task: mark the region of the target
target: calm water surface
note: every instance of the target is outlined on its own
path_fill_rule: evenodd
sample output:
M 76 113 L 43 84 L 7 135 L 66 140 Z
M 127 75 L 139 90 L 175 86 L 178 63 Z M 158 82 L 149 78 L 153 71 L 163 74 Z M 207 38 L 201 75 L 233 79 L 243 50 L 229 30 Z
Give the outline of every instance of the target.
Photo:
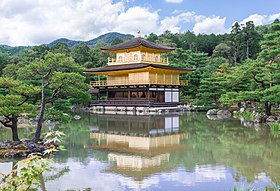
M 106 190 L 197 190 L 217 190 L 226 191 L 233 190 L 234 186 L 263 190 L 266 186 L 273 187 L 276 182 L 280 182 L 280 139 L 277 134 L 270 132 L 269 128 L 258 126 L 244 126 L 238 119 L 208 119 L 205 113 L 189 113 L 185 114 L 174 114 L 147 116 L 119 115 L 82 115 L 82 119 L 56 128 L 66 133 L 65 141 L 66 151 L 60 152 L 54 157 L 53 171 L 45 176 L 45 189 L 49 191 L 66 190 Z M 8 173 L 11 169 L 12 162 L 6 161 L 0 161 L 0 172 Z M 0 139 L 7 139 L 10 135 L 10 130 L 0 129 Z M 35 129 L 20 129 L 21 137 L 32 134 Z

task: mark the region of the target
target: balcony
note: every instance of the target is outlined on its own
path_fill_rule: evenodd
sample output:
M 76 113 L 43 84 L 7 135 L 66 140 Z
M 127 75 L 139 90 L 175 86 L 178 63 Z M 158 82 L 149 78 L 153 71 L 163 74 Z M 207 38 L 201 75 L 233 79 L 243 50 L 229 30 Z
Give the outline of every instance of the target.
M 91 81 L 90 84 L 92 87 L 109 86 L 114 86 L 131 85 L 173 85 L 184 86 L 188 86 L 188 82 L 187 80 L 173 81 L 174 82 L 160 80 L 160 81 L 155 80 L 145 81 L 138 81 L 120 80 L 112 80 L 108 81 L 105 80 L 101 81 Z
M 153 56 L 147 56 L 144 58 L 138 59 L 134 59 L 131 57 L 126 57 L 122 59 L 118 59 L 118 60 L 115 58 L 108 57 L 108 65 L 112 65 L 125 64 L 142 63 L 155 64 L 160 64 L 167 65 L 169 64 L 168 59 L 169 58 L 160 58 Z

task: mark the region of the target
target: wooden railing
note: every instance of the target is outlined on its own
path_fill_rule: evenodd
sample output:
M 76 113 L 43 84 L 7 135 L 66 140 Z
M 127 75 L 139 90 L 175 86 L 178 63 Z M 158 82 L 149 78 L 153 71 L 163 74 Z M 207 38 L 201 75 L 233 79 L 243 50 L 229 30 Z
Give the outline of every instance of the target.
M 177 106 L 179 102 L 158 102 L 147 100 L 137 100 L 139 101 L 133 100 L 95 100 L 91 102 L 91 106 L 140 106 L 144 107 L 151 106 L 158 107 L 165 106 L 172 107 Z
M 168 58 L 157 58 L 152 56 L 148 56 L 143 59 L 139 59 L 135 60 L 132 58 L 131 57 L 125 58 L 122 60 L 118 60 L 115 58 L 108 57 L 108 65 L 121 64 L 128 63 L 126 64 L 135 63 L 145 63 L 156 64 L 160 64 L 167 65 L 169 63 Z
M 163 81 L 161 80 L 160 82 L 156 81 L 137 81 L 121 80 L 112 80 L 108 81 L 105 80 L 101 81 L 91 81 L 90 84 L 92 87 L 107 86 L 127 85 L 149 85 L 153 84 L 158 85 L 173 85 L 188 86 L 188 81 L 186 80 L 182 80 L 174 82 L 167 81 Z

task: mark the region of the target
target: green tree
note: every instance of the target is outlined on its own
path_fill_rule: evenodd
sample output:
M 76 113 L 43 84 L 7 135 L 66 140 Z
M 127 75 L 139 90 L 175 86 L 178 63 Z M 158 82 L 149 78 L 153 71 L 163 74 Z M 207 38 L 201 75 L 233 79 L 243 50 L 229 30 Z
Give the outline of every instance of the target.
M 60 42 L 58 42 L 58 43 L 51 47 L 50 50 L 51 52 L 55 53 L 59 53 L 67 55 L 70 55 L 71 50 L 68 48 L 67 44 Z
M 157 39 L 158 41 L 158 36 L 156 34 L 152 33 L 148 35 L 146 39 L 147 40 L 152 42 L 156 42 Z
M 18 73 L 20 77 L 20 79 L 29 81 L 29 82 L 38 84 L 38 81 L 41 85 L 41 96 L 40 109 L 37 127 L 33 140 L 35 141 L 39 141 L 43 124 L 46 107 L 47 103 L 52 104 L 56 99 L 61 98 L 67 99 L 67 97 L 83 97 L 85 102 L 89 101 L 89 97 L 86 91 L 89 87 L 88 85 L 84 83 L 85 77 L 80 74 L 83 70 L 83 68 L 74 62 L 72 58 L 65 55 L 61 54 L 48 53 L 42 60 L 35 61 L 31 63 L 25 67 L 20 69 Z M 36 82 L 33 81 L 36 79 Z
M 273 104 L 280 102 L 279 96 L 279 82 L 275 87 L 271 88 L 269 86 L 269 73 L 267 69 L 268 67 L 264 64 L 258 61 L 248 60 L 248 61 L 234 68 L 231 73 L 228 77 L 229 81 L 229 85 L 232 87 L 236 86 L 235 89 L 238 91 L 234 92 L 227 92 L 226 94 L 222 95 L 220 101 L 227 104 L 234 103 L 241 101 L 256 101 L 264 104 L 265 115 L 271 115 L 271 108 Z M 273 71 L 276 76 L 280 72 L 280 68 L 278 63 L 278 67 Z M 244 86 L 240 86 L 239 84 L 245 83 L 246 82 Z M 236 89 L 237 86 L 239 89 Z M 234 88 L 231 88 L 232 91 Z
M 123 42 L 124 42 L 121 38 L 117 37 L 112 41 L 111 45 L 114 45 L 119 44 Z
M 18 141 L 20 140 L 18 136 L 17 127 L 18 117 L 24 112 L 28 114 L 29 113 L 30 114 L 33 110 L 33 105 L 29 104 L 27 101 L 40 91 L 39 90 L 39 89 L 35 87 L 28 85 L 24 84 L 18 80 L 14 80 L 10 78 L 6 78 L 0 77 L 0 92 L 1 90 L 0 99 L 0 116 L 2 116 L 0 119 L 0 123 L 6 127 L 7 127 L 11 128 L 12 132 L 12 137 L 13 141 Z
M 38 46 L 34 46 L 32 49 L 32 50 L 34 53 L 34 57 L 37 58 L 41 59 L 47 54 L 50 49 L 47 45 L 40 45 Z
M 219 56 L 222 57 L 229 59 L 230 58 L 230 54 L 231 50 L 230 46 L 229 46 L 225 43 L 221 43 L 217 45 L 213 51 L 213 52 L 212 56 L 215 57 Z
M 188 80 L 189 82 L 189 86 L 185 88 L 181 89 L 184 95 L 188 95 L 188 97 L 194 99 L 196 94 L 197 94 L 197 88 L 200 84 L 201 78 L 202 80 L 202 74 L 206 71 L 204 71 L 206 64 L 207 66 L 208 59 L 207 54 L 203 53 L 196 53 L 189 50 L 184 50 L 180 48 L 177 48 L 176 50 L 172 52 L 167 54 L 170 64 L 177 67 L 186 68 L 196 68 L 196 70 L 195 71 L 190 73 L 191 74 L 183 75 L 181 76 L 181 80 Z
M 249 21 L 244 24 L 246 25 L 242 27 L 241 35 L 242 33 L 241 40 L 241 53 L 240 51 L 241 60 L 250 59 L 255 59 L 257 56 L 257 54 L 260 50 L 259 42 L 261 38 L 260 34 L 255 30 L 255 26 L 253 22 L 254 21 Z
M 5 53 L 0 52 L 0 75 L 2 75 L 2 71 L 6 66 L 8 64 L 11 62 L 11 59 L 9 55 Z
M 227 87 L 225 86 L 226 82 L 226 76 L 229 72 L 230 67 L 228 63 L 226 63 L 224 59 L 215 59 L 210 62 L 211 65 L 206 66 L 205 69 L 207 72 L 204 73 L 196 96 L 197 101 L 195 101 L 199 104 L 202 104 L 207 105 L 211 107 L 220 108 L 221 104 L 219 99 L 222 94 L 226 93 Z
M 182 43 L 176 47 L 178 47 L 182 48 L 186 50 L 190 50 L 194 52 L 197 51 L 196 43 L 196 39 L 197 37 L 193 32 L 187 31 L 187 32 L 182 34 L 178 37 L 180 42 Z
M 91 62 L 90 49 L 86 44 L 87 43 L 82 43 L 79 45 L 75 46 L 72 50 L 71 54 L 75 61 L 77 63 L 83 66 L 86 64 L 84 63 Z
M 240 50 L 242 39 L 241 41 L 242 36 L 241 32 L 241 28 L 238 22 L 235 22 L 233 26 L 232 27 L 231 34 L 230 39 L 231 37 L 231 44 L 230 42 L 231 47 L 233 60 L 235 66 L 238 63 L 240 63 Z

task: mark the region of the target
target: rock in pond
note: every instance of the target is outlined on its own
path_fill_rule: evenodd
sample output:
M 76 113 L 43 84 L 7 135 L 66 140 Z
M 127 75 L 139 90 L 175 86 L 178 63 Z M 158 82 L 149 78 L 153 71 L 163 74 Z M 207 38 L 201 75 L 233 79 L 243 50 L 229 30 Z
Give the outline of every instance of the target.
M 221 110 L 217 112 L 217 115 L 220 115 L 230 117 L 232 116 L 231 112 L 227 110 Z
M 215 109 L 211 109 L 207 111 L 207 115 L 217 115 L 217 110 Z
M 253 118 L 253 122 L 256 123 L 262 123 L 266 121 L 267 116 L 265 115 L 258 115 L 254 117 Z
M 78 120 L 82 118 L 78 115 L 76 115 L 75 114 L 74 119 Z
M 277 116 L 271 116 L 273 115 L 270 116 L 266 118 L 266 122 L 276 122 L 278 120 Z
M 58 147 L 58 145 L 54 143 L 42 143 L 44 142 L 38 143 L 34 142 L 30 140 L 25 140 L 27 141 L 4 141 L 0 142 L 0 158 L 20 158 L 25 157 L 32 153 L 39 153 L 43 154 L 43 152 L 47 149 L 51 147 Z

